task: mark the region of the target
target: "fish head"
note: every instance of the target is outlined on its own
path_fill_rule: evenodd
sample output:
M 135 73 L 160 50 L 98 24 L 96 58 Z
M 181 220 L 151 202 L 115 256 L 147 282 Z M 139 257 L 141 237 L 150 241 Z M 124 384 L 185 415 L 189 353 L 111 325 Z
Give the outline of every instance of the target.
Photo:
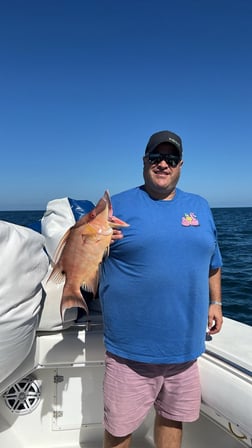
M 85 233 L 90 233 L 90 235 L 100 234 L 101 235 L 107 236 L 112 234 L 112 230 L 109 224 L 109 210 L 111 206 L 110 196 L 106 190 L 103 196 L 98 202 L 94 208 L 90 213 L 89 211 L 88 221 L 85 226 Z
M 108 191 L 106 190 L 103 196 L 98 202 L 93 210 L 94 217 L 95 217 L 100 214 L 103 213 L 106 215 L 107 215 L 107 220 L 111 211 L 112 207 L 110 196 Z
M 108 206 L 108 220 L 110 227 L 117 229 L 121 228 L 122 227 L 129 227 L 129 224 L 113 215 L 113 210 L 111 201 L 110 197 L 109 192 L 110 191 L 106 190 L 103 197 L 106 202 L 107 202 Z
M 81 227 L 86 224 L 91 223 L 99 214 L 103 214 L 106 220 L 108 220 L 109 210 L 109 204 L 111 204 L 110 198 L 105 194 L 104 195 L 100 200 L 99 200 L 97 204 L 92 210 L 81 217 L 76 223 L 74 227 L 77 228 Z
M 94 209 L 85 215 L 77 222 L 75 226 L 78 227 L 88 223 L 92 224 L 93 223 L 98 221 L 102 222 L 106 222 L 110 228 L 120 229 L 122 227 L 130 227 L 127 223 L 113 215 L 113 210 L 109 192 L 110 191 L 106 190 L 102 198 L 98 202 L 94 208 Z
M 113 215 L 113 209 L 111 200 L 110 195 L 108 190 L 107 189 L 104 193 L 103 197 L 99 200 L 94 210 L 93 211 L 94 215 L 96 216 L 101 213 L 107 215 L 106 218 L 110 227 L 118 229 L 122 227 L 127 227 L 130 225 Z

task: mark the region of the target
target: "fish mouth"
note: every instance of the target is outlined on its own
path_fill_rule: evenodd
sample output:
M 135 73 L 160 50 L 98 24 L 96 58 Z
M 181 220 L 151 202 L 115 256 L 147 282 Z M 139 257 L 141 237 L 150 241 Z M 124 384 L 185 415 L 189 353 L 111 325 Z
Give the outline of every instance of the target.
M 128 224 L 122 220 L 113 215 L 113 210 L 109 192 L 107 189 L 104 194 L 103 199 L 108 207 L 108 222 L 111 228 L 120 229 L 118 228 L 125 227 L 129 227 L 129 224 Z
M 108 222 L 111 228 L 120 229 L 118 228 L 125 227 L 129 227 L 129 224 L 128 224 L 122 220 L 119 220 L 121 219 L 114 217 L 116 216 L 111 216 L 110 218 L 109 216 Z

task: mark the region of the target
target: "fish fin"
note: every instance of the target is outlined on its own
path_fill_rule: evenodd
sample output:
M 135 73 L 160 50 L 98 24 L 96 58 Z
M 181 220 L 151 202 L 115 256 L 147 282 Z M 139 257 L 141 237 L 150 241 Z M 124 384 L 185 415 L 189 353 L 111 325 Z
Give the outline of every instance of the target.
M 88 284 L 84 282 L 81 284 L 81 288 L 85 291 L 89 293 L 90 293 L 94 294 L 95 292 L 94 291 L 95 289 L 93 283 L 92 285 L 88 285 Z
M 64 283 L 66 278 L 65 275 L 56 264 L 53 269 L 51 273 L 46 282 L 47 283 L 50 281 L 58 285 Z
M 85 282 L 85 281 L 81 284 L 81 288 L 85 291 L 89 293 L 92 293 L 94 297 L 95 296 L 97 292 L 99 280 L 99 276 L 97 271 L 97 275 L 95 275 L 93 279 L 88 283 Z
M 76 308 L 78 309 L 79 308 L 83 309 L 86 313 L 86 314 L 90 314 L 85 300 L 82 296 L 81 294 L 75 295 L 64 295 L 64 291 L 63 293 L 60 309 L 62 320 L 64 322 L 71 320 L 72 320 L 72 314 L 76 315 Z
M 103 257 L 103 259 L 107 258 L 109 255 L 110 249 L 110 245 L 108 246 L 107 247 L 104 252 Z
M 97 270 L 90 279 L 88 283 L 84 280 L 81 285 L 81 288 L 88 293 L 92 293 L 94 298 L 96 296 L 98 289 L 100 273 L 100 263 L 97 269 Z M 109 256 L 110 245 L 108 245 L 104 252 L 103 257 L 103 259 Z

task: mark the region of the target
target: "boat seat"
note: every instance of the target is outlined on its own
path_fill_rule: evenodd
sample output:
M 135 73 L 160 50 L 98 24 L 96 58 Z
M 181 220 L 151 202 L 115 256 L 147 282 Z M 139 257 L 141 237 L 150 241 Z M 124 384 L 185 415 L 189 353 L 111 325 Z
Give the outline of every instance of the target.
M 0 386 L 23 361 L 25 357 L 31 350 L 34 342 L 36 330 L 38 326 L 40 309 L 43 293 L 41 282 L 48 270 L 48 258 L 44 250 L 44 240 L 41 235 L 28 228 L 3 221 L 0 221 L 0 248 L 1 258 L 0 281 Z
M 43 280 L 42 283 L 44 287 L 41 299 L 41 307 L 39 319 L 34 325 L 33 342 L 22 351 L 22 357 L 13 370 L 13 363 L 10 359 L 9 374 L 1 381 L 0 388 L 0 395 L 13 384 L 17 382 L 34 371 L 38 368 L 43 367 L 43 368 L 60 365 L 74 365 L 74 363 L 82 363 L 86 362 L 87 349 L 86 348 L 86 333 L 92 331 L 92 340 L 94 340 L 94 332 L 99 333 L 99 343 L 97 347 L 103 346 L 102 339 L 102 333 L 103 323 L 100 303 L 99 299 L 92 299 L 90 295 L 85 297 L 89 308 L 89 314 L 83 313 L 79 310 L 75 308 L 70 310 L 67 321 L 62 322 L 60 311 L 60 304 L 63 285 L 58 286 L 50 284 Z M 104 357 L 103 351 L 99 358 L 99 362 L 103 362 Z
M 43 294 L 40 320 L 37 326 L 31 347 L 25 352 L 23 350 L 23 358 L 13 371 L 13 368 L 9 374 L 1 381 L 0 388 L 0 394 L 4 393 L 10 386 L 27 376 L 39 368 L 47 368 L 56 367 L 61 365 L 68 366 L 74 366 L 74 364 L 81 364 L 96 360 L 97 362 L 102 363 L 104 359 L 103 338 L 103 323 L 99 300 L 90 300 L 89 304 L 90 315 L 80 314 L 76 308 L 71 314 L 72 320 L 62 323 L 60 312 L 60 289 L 57 289 L 57 296 Z
M 75 308 L 68 311 L 66 320 L 63 324 L 60 313 L 60 303 L 62 294 L 63 284 L 59 285 L 47 281 L 52 269 L 49 265 L 49 259 L 53 259 L 55 251 L 60 239 L 68 228 L 75 224 L 79 217 L 91 210 L 95 206 L 89 200 L 79 201 L 69 198 L 61 198 L 49 202 L 40 224 L 40 228 L 42 235 L 33 229 L 0 220 L 0 247 L 1 259 L 0 282 L 0 393 L 13 383 L 35 369 L 39 362 L 38 353 L 38 343 L 43 335 L 54 344 L 54 338 L 57 332 L 65 333 L 68 328 L 75 327 L 79 329 L 84 329 L 98 328 L 102 326 L 102 319 L 99 301 L 90 301 L 90 312 L 88 316 L 80 314 L 79 310 Z M 51 339 L 47 334 L 51 333 Z
M 102 327 L 102 317 L 91 314 L 88 319 L 76 323 L 67 329 L 61 330 L 56 330 L 44 331 L 37 330 L 36 335 L 31 348 L 29 352 L 21 363 L 16 369 L 1 382 L 0 387 L 0 394 L 2 394 L 11 386 L 40 368 L 56 368 L 61 366 L 68 367 L 72 367 L 96 362 L 100 364 L 104 362 L 103 332 Z
M 60 314 L 60 303 L 63 285 L 59 286 L 47 283 L 45 279 L 49 272 L 49 261 L 44 248 L 44 239 L 42 235 L 28 228 L 3 221 L 0 221 L 0 247 L 1 259 L 0 282 L 0 394 L 12 384 L 36 369 L 40 362 L 40 357 L 38 349 L 38 344 L 43 333 L 50 345 L 55 346 L 55 335 L 60 332 L 64 333 L 69 328 L 77 326 L 79 331 L 85 328 L 102 328 L 102 319 L 99 301 L 90 300 L 90 316 L 81 316 L 77 309 L 73 309 L 69 314 L 69 319 L 63 325 Z M 52 337 L 47 336 L 50 332 Z

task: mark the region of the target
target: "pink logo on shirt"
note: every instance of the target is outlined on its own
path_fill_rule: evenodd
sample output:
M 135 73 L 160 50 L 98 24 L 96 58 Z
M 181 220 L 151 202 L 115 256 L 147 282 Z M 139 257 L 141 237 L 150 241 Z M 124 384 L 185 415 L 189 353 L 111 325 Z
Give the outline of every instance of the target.
M 191 211 L 188 215 L 186 212 L 182 218 L 181 224 L 184 226 L 198 226 L 200 225 L 196 215 L 192 212 Z

